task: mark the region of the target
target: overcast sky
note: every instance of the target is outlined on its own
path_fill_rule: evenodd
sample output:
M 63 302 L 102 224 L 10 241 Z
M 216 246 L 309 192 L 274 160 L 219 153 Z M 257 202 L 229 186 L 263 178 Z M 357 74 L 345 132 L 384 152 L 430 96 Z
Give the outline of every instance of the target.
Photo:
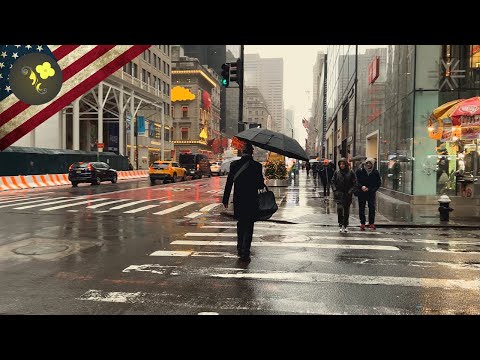
M 278 58 L 282 57 L 284 60 L 284 109 L 293 108 L 295 112 L 295 136 L 302 146 L 305 144 L 306 132 L 301 123 L 302 118 L 309 116 L 312 104 L 313 78 L 313 66 L 315 62 L 317 52 L 322 51 L 326 52 L 326 45 L 245 45 L 245 53 L 257 53 L 263 58 Z

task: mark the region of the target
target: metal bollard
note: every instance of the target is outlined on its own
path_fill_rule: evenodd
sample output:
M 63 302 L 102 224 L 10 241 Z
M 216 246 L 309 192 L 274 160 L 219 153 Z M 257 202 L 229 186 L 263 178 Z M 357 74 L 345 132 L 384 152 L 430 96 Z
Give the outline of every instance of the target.
M 440 214 L 440 221 L 449 221 L 449 215 L 452 210 L 453 212 L 453 208 L 450 208 L 449 203 L 450 205 L 451 200 L 447 195 L 443 195 L 436 201 L 438 201 L 440 206 L 439 206 L 438 210 Z

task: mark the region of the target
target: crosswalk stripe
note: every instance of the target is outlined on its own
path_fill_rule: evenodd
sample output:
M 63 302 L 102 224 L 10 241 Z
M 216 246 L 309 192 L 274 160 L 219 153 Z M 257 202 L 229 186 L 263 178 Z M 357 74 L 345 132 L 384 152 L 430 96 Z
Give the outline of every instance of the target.
M 191 213 L 187 215 L 185 215 L 185 218 L 195 218 L 204 214 L 203 212 L 195 212 Z
M 242 268 L 233 268 L 223 267 L 219 268 L 209 267 L 192 267 L 188 268 L 172 265 L 149 264 L 131 265 L 123 270 L 123 272 L 148 272 L 161 275 L 195 275 L 224 278 L 237 278 L 257 280 L 294 282 L 320 283 L 342 283 L 364 285 L 380 285 L 431 288 L 454 289 L 480 291 L 480 280 L 470 280 L 439 278 L 423 278 L 394 276 L 372 275 L 346 274 L 315 272 L 265 271 L 267 270 L 251 270 L 247 272 Z
M 186 257 L 190 256 L 195 257 L 211 257 L 232 258 L 237 258 L 237 255 L 227 252 L 209 252 L 187 251 L 176 251 L 160 250 L 152 253 L 148 256 L 165 257 Z
M 151 200 L 137 200 L 139 201 L 135 201 L 125 204 L 124 204 L 110 208 L 110 210 L 117 210 L 128 207 L 138 204 L 150 201 Z
M 97 209 L 97 208 L 112 204 L 126 201 L 130 201 L 130 199 L 123 199 L 119 200 L 116 200 L 99 204 L 88 206 L 85 208 L 90 209 Z
M 158 204 L 153 204 L 155 205 L 149 205 L 142 207 L 127 211 L 123 212 L 125 214 L 130 214 L 135 213 L 159 206 Z
M 396 251 L 400 250 L 398 247 L 385 245 L 364 245 L 356 244 L 352 245 L 348 244 L 333 244 L 301 243 L 288 243 L 284 242 L 282 243 L 276 242 L 263 241 L 259 242 L 253 242 L 251 246 L 260 247 L 295 247 L 306 248 L 329 249 L 341 249 L 364 250 L 392 250 Z M 176 240 L 170 243 L 173 245 L 188 245 L 211 246 L 235 246 L 238 244 L 234 241 L 212 241 L 204 240 L 206 241 L 198 240 Z
M 218 206 L 222 204 L 220 203 L 212 203 L 202 208 L 198 211 L 196 211 L 185 216 L 187 218 L 195 218 L 202 215 L 206 212 L 208 212 Z
M 3 197 L 0 197 L 0 201 L 6 200 L 23 199 L 27 199 L 27 197 L 25 196 L 7 196 Z
M 40 204 L 29 205 L 16 208 L 13 209 L 16 210 L 21 210 L 28 209 L 36 207 L 46 206 L 56 204 L 63 203 L 71 201 L 75 201 L 79 199 L 77 198 L 71 198 L 67 199 L 63 198 L 65 200 L 48 201 L 50 202 L 45 203 L 43 202 Z M 42 201 L 47 201 L 52 199 L 45 199 Z
M 160 204 L 165 204 L 173 202 L 173 200 L 163 200 L 165 201 L 161 201 Z
M 12 204 L 17 205 L 14 203 L 19 203 L 23 202 L 27 200 L 32 200 L 32 198 L 17 198 L 19 199 L 4 201 L 0 207 L 1 208 L 10 206 L 12 205 L 4 205 L 7 204 Z M 36 199 L 42 199 L 46 197 L 44 197 L 36 197 Z
M 307 229 L 303 229 L 299 228 L 297 229 L 294 227 L 290 227 L 286 229 L 282 229 L 282 232 L 286 232 L 285 231 L 297 233 L 298 232 L 307 232 L 314 233 L 312 232 L 331 233 L 339 233 L 338 229 L 326 229 L 323 227 L 314 227 Z M 200 228 L 223 229 L 235 229 L 238 228 L 234 225 L 204 225 Z M 374 236 L 384 235 L 384 233 L 380 231 L 371 232 L 361 231 L 349 231 L 349 234 L 363 234 L 369 236 L 373 235 Z M 264 230 L 268 231 L 269 230 L 273 231 L 278 232 L 279 230 L 277 226 L 269 227 L 255 226 L 253 230 Z
M 11 203 L 9 204 L 0 206 L 0 208 L 10 207 L 15 206 L 21 206 L 21 205 L 37 203 L 42 202 L 49 201 L 48 197 L 43 199 L 35 200 L 29 199 L 25 199 L 20 202 Z M 64 199 L 66 197 L 60 197 L 60 199 Z M 15 209 L 17 209 L 16 207 Z
M 178 210 L 196 203 L 197 202 L 185 202 L 187 203 L 180 204 L 176 206 L 160 211 L 155 213 L 152 214 L 154 215 L 162 215 L 173 212 Z
M 354 315 L 407 315 L 416 314 L 416 312 L 407 309 L 378 306 L 367 306 L 343 304 L 335 303 L 334 305 L 321 302 L 313 302 L 301 300 L 281 299 L 269 298 L 265 300 L 258 298 L 247 302 L 242 298 L 236 298 L 218 299 L 212 309 L 211 298 L 205 297 L 201 297 L 193 298 L 182 295 L 160 293 L 142 292 L 110 292 L 94 289 L 90 289 L 80 296 L 76 300 L 114 303 L 139 304 L 155 304 L 157 308 L 162 306 L 180 308 L 211 309 L 217 313 L 223 310 L 230 312 L 233 311 L 242 311 L 246 310 L 263 312 L 268 311 L 275 313 L 334 315 L 341 315 L 345 314 Z M 456 314 L 457 312 L 453 310 L 446 309 L 441 311 L 442 314 Z
M 87 204 L 93 202 L 103 201 L 106 199 L 90 199 L 92 200 L 87 200 L 71 204 L 61 205 L 53 207 L 42 209 L 39 211 L 51 211 L 65 208 L 72 207 L 80 205 Z

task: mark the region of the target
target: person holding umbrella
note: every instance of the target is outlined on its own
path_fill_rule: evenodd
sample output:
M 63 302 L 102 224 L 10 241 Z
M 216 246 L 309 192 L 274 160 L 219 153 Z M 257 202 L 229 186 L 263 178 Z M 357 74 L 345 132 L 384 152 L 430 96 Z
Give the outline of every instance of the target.
M 253 145 L 247 142 L 244 146 L 242 157 L 238 160 L 233 161 L 230 166 L 230 171 L 226 183 L 222 202 L 225 208 L 228 208 L 229 199 L 233 184 L 235 184 L 233 197 L 234 211 L 234 217 L 238 220 L 237 225 L 237 251 L 241 261 L 250 262 L 250 251 L 254 227 L 254 222 L 257 215 L 258 205 L 257 201 L 258 195 L 258 190 L 265 187 L 262 171 L 262 165 L 258 162 L 253 160 Z
M 352 202 L 352 195 L 357 183 L 357 179 L 355 173 L 350 169 L 347 161 L 345 158 L 341 158 L 338 162 L 339 170 L 335 171 L 331 183 L 334 194 L 334 199 L 337 204 L 338 221 L 341 233 L 348 233 L 347 226 L 348 228 L 350 206 Z

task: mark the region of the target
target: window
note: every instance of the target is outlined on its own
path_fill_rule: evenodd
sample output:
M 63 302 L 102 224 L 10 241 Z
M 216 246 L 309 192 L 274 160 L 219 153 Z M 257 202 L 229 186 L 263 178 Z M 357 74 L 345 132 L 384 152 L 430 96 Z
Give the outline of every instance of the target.
M 158 57 L 158 58 L 158 68 L 161 72 L 162 70 L 161 64 L 162 66 L 161 61 L 160 57 Z
M 183 118 L 187 118 L 188 116 L 188 106 L 182 106 L 182 116 Z
M 171 65 L 167 64 L 167 75 L 170 76 L 170 66 Z
M 157 57 L 154 53 L 153 59 L 154 57 L 154 67 L 157 67 Z
M 147 60 L 147 51 L 144 51 L 143 55 L 143 59 L 146 60 Z
M 153 84 L 154 88 L 158 88 L 157 87 L 158 80 L 156 76 L 154 74 L 153 79 Z
M 142 79 L 140 79 L 144 82 L 146 82 L 146 73 L 147 73 L 145 69 L 142 69 Z
M 167 62 L 163 61 L 163 71 L 165 74 L 167 70 L 166 63 Z
M 165 128 L 164 131 L 165 141 L 170 141 L 170 129 Z
M 259 113 L 257 109 L 255 112 L 255 115 L 259 115 Z
M 168 103 L 164 102 L 163 106 L 164 108 L 164 114 L 166 115 L 170 115 L 170 107 Z
M 173 118 L 174 116 L 174 107 L 175 106 L 171 105 L 171 114 Z
M 161 139 L 161 127 L 159 126 L 155 126 L 155 138 L 157 139 Z
M 150 76 L 151 76 L 150 72 L 147 71 L 147 83 L 150 84 Z
M 166 83 L 163 81 L 162 80 L 163 86 L 163 94 L 167 95 L 166 94 Z
M 166 45 L 163 45 L 163 52 L 166 53 Z
M 170 56 L 170 45 L 167 45 L 167 55 Z
M 181 139 L 184 140 L 188 140 L 189 138 L 189 129 L 187 128 L 181 128 L 181 135 L 182 133 Z
M 170 96 L 170 85 L 168 84 L 166 84 L 167 88 L 167 95 Z
M 147 50 L 147 59 L 146 59 L 150 64 L 151 62 L 151 50 Z
M 133 65 L 133 71 L 132 76 L 136 78 L 138 78 L 138 65 L 134 63 L 132 63 Z

